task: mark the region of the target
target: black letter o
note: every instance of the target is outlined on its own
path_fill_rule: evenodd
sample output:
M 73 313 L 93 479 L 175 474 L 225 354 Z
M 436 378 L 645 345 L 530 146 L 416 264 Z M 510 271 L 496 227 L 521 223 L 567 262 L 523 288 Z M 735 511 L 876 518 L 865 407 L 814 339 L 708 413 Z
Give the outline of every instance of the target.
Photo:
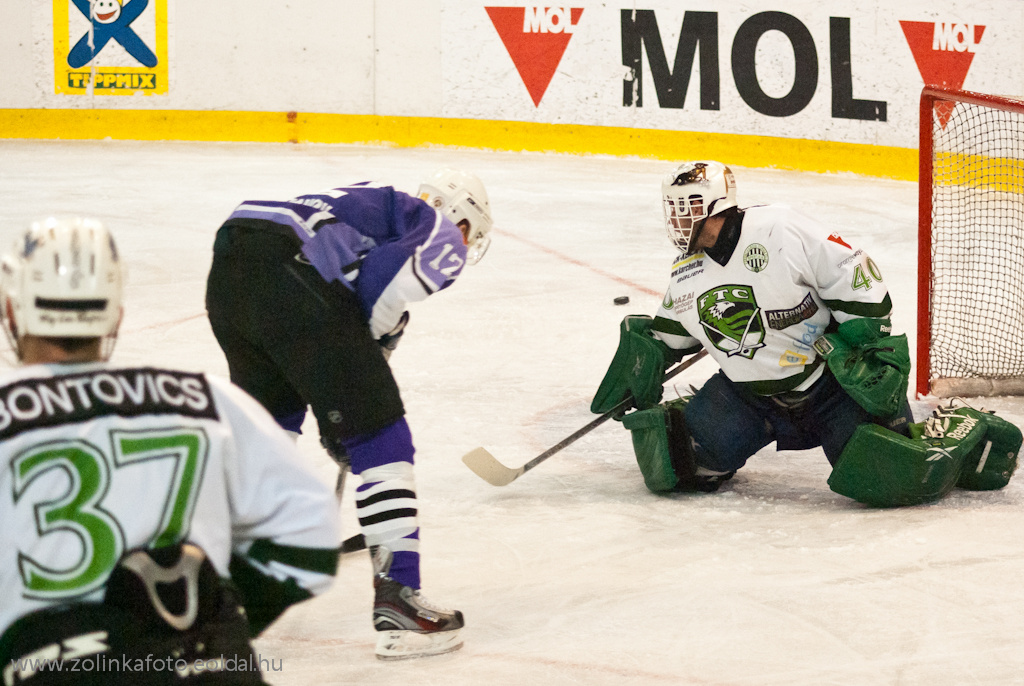
M 815 92 L 818 78 L 818 61 L 813 39 L 807 27 L 794 16 L 781 12 L 762 12 L 751 17 L 740 26 L 735 35 L 732 50 L 732 70 L 738 92 L 746 104 L 757 112 L 768 116 L 783 117 L 798 113 L 809 104 Z M 786 35 L 793 47 L 795 62 L 795 73 L 793 86 L 788 94 L 780 98 L 773 98 L 765 93 L 758 82 L 756 71 L 756 47 L 761 36 L 771 30 L 777 30 Z

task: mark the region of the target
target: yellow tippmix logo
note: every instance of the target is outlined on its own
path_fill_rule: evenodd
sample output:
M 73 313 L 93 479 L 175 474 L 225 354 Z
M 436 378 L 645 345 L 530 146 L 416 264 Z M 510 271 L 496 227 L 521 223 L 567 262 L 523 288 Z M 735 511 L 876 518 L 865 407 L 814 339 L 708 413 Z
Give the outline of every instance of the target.
M 160 95 L 168 93 L 167 38 L 167 0 L 53 0 L 54 67 L 55 92 L 59 94 L 132 95 L 138 93 L 149 95 Z

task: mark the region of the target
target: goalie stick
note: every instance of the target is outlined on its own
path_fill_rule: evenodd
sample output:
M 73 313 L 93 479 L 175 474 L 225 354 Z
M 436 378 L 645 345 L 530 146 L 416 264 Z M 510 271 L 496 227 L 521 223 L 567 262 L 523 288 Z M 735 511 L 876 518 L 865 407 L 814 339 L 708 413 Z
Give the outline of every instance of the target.
M 493 486 L 505 486 L 617 414 L 627 410 L 633 405 L 633 399 L 630 395 L 621 402 L 583 427 L 517 469 L 509 468 L 502 464 L 485 448 L 479 447 L 464 455 L 462 459 L 469 469 Z M 677 375 L 707 355 L 707 350 L 701 350 L 666 373 L 663 383 Z

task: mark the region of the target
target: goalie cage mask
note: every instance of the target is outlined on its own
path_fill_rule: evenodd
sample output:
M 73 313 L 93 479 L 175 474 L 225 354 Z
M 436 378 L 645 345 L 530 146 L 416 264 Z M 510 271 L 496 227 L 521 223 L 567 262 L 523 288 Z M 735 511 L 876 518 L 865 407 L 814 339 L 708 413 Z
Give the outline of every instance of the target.
M 670 239 L 683 255 L 693 255 L 696 241 L 705 220 L 737 205 L 734 175 L 728 167 L 716 161 L 696 161 L 682 163 L 664 177 L 662 184 L 663 207 L 667 232 Z

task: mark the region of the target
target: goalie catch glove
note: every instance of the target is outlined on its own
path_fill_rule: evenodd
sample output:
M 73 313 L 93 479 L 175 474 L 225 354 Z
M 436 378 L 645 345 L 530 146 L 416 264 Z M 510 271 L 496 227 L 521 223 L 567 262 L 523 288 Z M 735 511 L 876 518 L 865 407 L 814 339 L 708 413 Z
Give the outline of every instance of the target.
M 382 335 L 378 340 L 380 346 L 385 360 L 389 360 L 392 352 L 396 349 L 405 329 L 410 317 L 409 312 L 404 311 L 395 327 L 389 332 Z
M 898 414 L 905 403 L 911 365 L 906 335 L 892 336 L 890 319 L 856 318 L 840 324 L 836 333 L 825 334 L 814 342 L 814 349 L 826 362 L 830 371 L 842 387 L 856 402 L 873 416 L 891 418 Z
M 591 412 L 598 414 L 606 413 L 632 394 L 635 407 L 641 410 L 656 406 L 662 398 L 664 372 L 669 362 L 677 361 L 678 354 L 659 339 L 654 338 L 650 332 L 654 319 L 646 315 L 628 315 L 621 321 L 619 345 L 591 404 Z

